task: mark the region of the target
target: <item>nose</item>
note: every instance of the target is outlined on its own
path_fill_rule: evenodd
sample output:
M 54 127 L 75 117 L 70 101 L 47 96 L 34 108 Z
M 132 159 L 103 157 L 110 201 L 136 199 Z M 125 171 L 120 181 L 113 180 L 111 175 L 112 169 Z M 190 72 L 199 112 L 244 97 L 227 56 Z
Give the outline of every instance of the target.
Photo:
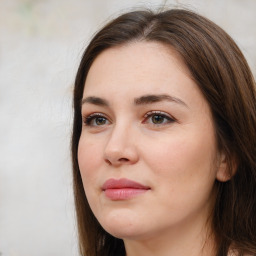
M 139 157 L 137 150 L 137 148 L 135 142 L 135 137 L 136 137 L 134 133 L 131 129 L 131 127 L 120 127 L 116 126 L 112 131 L 108 141 L 105 148 L 104 157 L 105 162 L 110 165 L 118 167 L 119 166 L 125 164 L 134 164 L 138 161 Z

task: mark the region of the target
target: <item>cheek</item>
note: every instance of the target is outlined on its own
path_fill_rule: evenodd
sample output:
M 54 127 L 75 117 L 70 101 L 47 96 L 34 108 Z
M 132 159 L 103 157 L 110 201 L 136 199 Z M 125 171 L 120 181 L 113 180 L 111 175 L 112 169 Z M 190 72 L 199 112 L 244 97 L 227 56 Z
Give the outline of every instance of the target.
M 90 142 L 89 140 L 85 140 L 82 136 L 81 138 L 78 147 L 78 161 L 79 167 L 84 185 L 88 184 L 92 184 L 91 182 L 97 174 L 96 170 L 98 169 L 102 161 L 101 162 L 100 149 L 96 142 Z
M 150 168 L 155 172 L 161 176 L 165 178 L 171 178 L 191 179 L 191 177 L 199 178 L 202 174 L 202 178 L 205 176 L 209 176 L 209 172 L 212 172 L 215 158 L 216 154 L 215 142 L 215 138 L 209 134 L 200 134 L 200 137 L 196 132 L 188 134 L 177 135 L 172 137 L 170 136 L 163 140 L 159 140 L 157 144 L 153 147 L 151 146 L 147 147 L 148 151 L 147 156 L 147 163 Z
M 187 213 L 197 211 L 206 205 L 212 195 L 212 190 L 215 178 L 215 172 L 213 168 L 215 154 L 214 141 L 208 136 L 204 136 L 200 138 L 186 136 L 186 138 L 177 138 L 159 144 L 152 151 L 148 151 L 147 166 L 154 174 L 154 186 L 155 192 L 160 199 L 157 204 L 161 205 L 160 209 L 170 212 L 168 209 L 172 209 L 172 215 L 174 219 L 181 217 Z
M 99 201 L 98 203 L 99 197 L 100 192 L 98 188 L 100 173 L 100 166 L 102 162 L 102 157 L 99 151 L 101 150 L 98 144 L 82 137 L 81 138 L 78 147 L 78 162 L 82 180 L 85 193 L 89 204 L 94 213 L 98 211 Z

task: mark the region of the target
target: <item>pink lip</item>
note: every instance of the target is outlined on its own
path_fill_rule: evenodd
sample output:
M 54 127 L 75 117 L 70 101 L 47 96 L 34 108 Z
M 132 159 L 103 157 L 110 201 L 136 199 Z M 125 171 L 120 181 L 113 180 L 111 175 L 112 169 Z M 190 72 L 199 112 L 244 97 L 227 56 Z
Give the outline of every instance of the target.
M 134 181 L 126 179 L 122 178 L 124 179 L 117 179 L 119 180 L 114 179 L 110 179 L 105 182 L 102 187 L 102 189 L 107 197 L 112 200 L 125 200 L 130 199 L 137 196 L 138 195 L 146 192 L 151 189 L 150 188 Z

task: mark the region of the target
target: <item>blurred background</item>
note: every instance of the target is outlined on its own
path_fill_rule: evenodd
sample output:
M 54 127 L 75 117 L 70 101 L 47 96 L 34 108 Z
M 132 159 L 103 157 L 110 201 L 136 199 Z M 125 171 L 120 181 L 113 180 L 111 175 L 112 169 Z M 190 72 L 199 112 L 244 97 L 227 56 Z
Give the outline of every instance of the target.
M 169 6 L 183 6 L 188 7 L 210 18 L 226 30 L 235 40 L 245 55 L 255 75 L 256 67 L 256 0 L 206 0 L 174 1 L 98 0 L 0 0 L 0 256 L 77 256 L 77 240 L 73 204 L 71 167 L 69 147 L 72 119 L 72 90 L 76 71 L 82 53 L 93 33 L 103 25 L 105 21 L 130 8 L 142 6 L 156 8 L 162 4 Z

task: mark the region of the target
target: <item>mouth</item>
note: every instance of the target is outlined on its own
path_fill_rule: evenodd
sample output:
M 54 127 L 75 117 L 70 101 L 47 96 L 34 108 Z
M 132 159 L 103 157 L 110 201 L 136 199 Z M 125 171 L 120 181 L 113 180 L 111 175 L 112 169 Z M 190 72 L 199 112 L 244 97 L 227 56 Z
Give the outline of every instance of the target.
M 126 179 L 122 178 L 124 179 L 110 179 L 105 182 L 102 187 L 102 190 L 107 198 L 108 198 L 115 201 L 120 200 L 126 200 L 131 199 L 146 192 L 150 190 L 150 187 L 141 184 L 131 180 Z

